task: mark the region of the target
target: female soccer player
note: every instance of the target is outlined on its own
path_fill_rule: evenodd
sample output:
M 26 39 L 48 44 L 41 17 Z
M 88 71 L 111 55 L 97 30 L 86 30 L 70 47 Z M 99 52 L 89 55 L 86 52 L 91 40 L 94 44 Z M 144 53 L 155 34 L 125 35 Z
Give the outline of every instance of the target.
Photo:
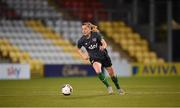
M 122 95 L 127 94 L 123 91 L 124 90 L 120 88 L 116 74 L 112 66 L 111 60 L 106 49 L 107 48 L 107 44 L 106 41 L 105 41 L 96 26 L 91 23 L 87 22 L 82 24 L 82 31 L 83 35 L 78 41 L 78 51 L 84 60 L 90 60 L 91 63 L 95 71 L 99 78 L 104 84 L 107 87 L 108 91 L 109 94 L 113 94 L 113 90 L 111 86 L 109 84 L 105 76 L 102 71 L 102 67 L 105 67 L 109 74 L 118 91 L 119 94 Z M 88 53 L 82 51 L 81 49 L 82 45 L 86 49 Z

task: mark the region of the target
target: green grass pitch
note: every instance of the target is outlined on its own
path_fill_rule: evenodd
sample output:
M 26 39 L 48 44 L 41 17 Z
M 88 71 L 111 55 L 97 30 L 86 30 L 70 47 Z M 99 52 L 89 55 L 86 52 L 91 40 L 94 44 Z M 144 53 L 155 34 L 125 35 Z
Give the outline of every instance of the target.
M 113 85 L 111 80 L 109 78 L 108 80 L 113 87 L 115 94 L 113 95 L 108 95 L 107 91 L 104 85 L 100 81 L 97 77 L 76 77 L 74 78 L 43 78 L 27 80 L 0 80 L 0 107 L 9 107 L 7 106 L 14 107 L 67 107 L 65 106 L 74 107 L 118 107 L 122 106 L 125 107 L 130 107 L 134 106 L 139 107 L 139 106 L 148 107 L 154 107 L 152 106 L 161 107 L 169 107 L 180 106 L 180 77 L 123 77 L 118 79 L 121 85 L 128 93 L 128 95 L 122 96 L 118 95 L 114 85 Z M 66 83 L 68 83 L 72 85 L 74 92 L 69 96 L 65 96 L 60 93 L 60 86 Z

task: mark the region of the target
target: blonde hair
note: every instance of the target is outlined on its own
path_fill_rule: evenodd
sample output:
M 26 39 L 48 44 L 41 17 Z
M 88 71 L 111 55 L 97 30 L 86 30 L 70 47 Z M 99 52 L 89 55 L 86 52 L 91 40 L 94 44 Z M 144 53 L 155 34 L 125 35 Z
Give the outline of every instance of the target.
M 85 25 L 88 26 L 91 30 L 93 32 L 99 32 L 99 29 L 98 31 L 97 26 L 89 22 L 86 22 L 81 25 Z

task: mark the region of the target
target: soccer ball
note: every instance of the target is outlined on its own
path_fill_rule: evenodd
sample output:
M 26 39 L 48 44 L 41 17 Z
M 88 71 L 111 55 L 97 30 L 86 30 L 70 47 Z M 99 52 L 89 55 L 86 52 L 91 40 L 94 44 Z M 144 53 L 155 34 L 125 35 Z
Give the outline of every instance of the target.
M 66 96 L 68 96 L 72 93 L 73 89 L 71 85 L 69 84 L 64 84 L 62 88 L 61 89 L 62 94 Z

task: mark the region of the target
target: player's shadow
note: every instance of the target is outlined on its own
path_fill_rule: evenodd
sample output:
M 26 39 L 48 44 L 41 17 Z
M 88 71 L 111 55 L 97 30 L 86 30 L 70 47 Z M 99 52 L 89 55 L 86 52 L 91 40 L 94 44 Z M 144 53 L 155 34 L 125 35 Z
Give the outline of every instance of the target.
M 101 97 L 108 96 L 108 94 L 99 94 L 93 95 L 94 94 L 90 95 L 81 95 L 77 96 L 79 95 L 74 96 L 70 95 L 71 96 L 62 96 L 63 99 L 88 99 L 92 98 Z

